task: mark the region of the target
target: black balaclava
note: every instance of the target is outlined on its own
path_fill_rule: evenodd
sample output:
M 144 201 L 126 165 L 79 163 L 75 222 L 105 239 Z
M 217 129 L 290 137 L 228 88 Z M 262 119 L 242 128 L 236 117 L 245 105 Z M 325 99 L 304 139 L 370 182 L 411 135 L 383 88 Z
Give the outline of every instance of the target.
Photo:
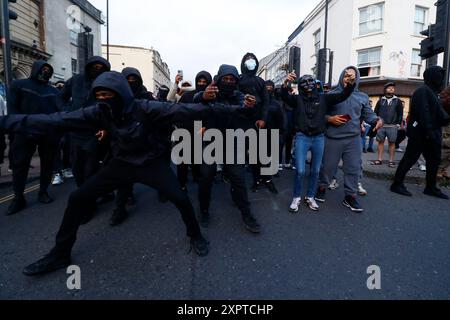
M 95 100 L 99 104 L 104 104 L 108 105 L 111 111 L 111 115 L 112 115 L 114 121 L 116 121 L 120 120 L 123 114 L 124 107 L 124 103 L 122 98 L 121 97 L 118 93 L 114 93 L 117 95 L 113 98 L 109 99 Z M 111 91 L 111 89 L 105 88 L 99 88 L 95 90 L 98 91 Z
M 93 67 L 94 63 L 93 65 L 89 66 L 88 70 L 88 74 L 89 78 L 93 81 L 99 77 L 103 73 L 108 71 L 106 66 L 102 66 L 104 67 L 100 70 L 95 70 Z
M 235 93 L 234 92 L 238 90 L 238 79 L 234 79 L 237 81 L 233 84 L 228 83 L 224 83 L 223 84 L 222 79 L 221 77 L 217 83 L 217 86 L 221 95 L 226 98 L 231 96 Z M 229 75 L 225 75 L 223 77 L 227 76 Z
M 266 87 L 270 86 L 274 89 L 270 92 L 268 90 L 269 95 L 272 97 L 274 96 L 275 90 L 275 86 L 274 82 L 269 80 L 270 81 L 266 81 L 265 84 Z
M 442 67 L 438 66 L 434 66 L 429 68 L 424 72 L 424 80 L 425 84 L 431 88 L 434 92 L 438 93 L 442 91 L 444 86 L 445 71 Z
M 208 88 L 208 84 L 204 85 L 199 85 L 197 81 L 196 87 L 196 91 L 199 92 L 203 92 Z M 208 79 L 205 78 L 207 77 L 201 77 L 197 80 L 202 80 L 202 79 L 207 81 L 208 83 Z
M 312 94 L 316 89 L 316 83 L 314 79 L 311 75 L 304 75 L 306 76 L 301 77 L 299 81 L 299 87 L 302 93 L 307 94 Z
M 137 81 L 133 81 L 133 82 L 127 80 L 134 95 L 138 94 L 142 88 L 142 82 L 138 79 Z M 136 77 L 137 79 L 137 76 Z

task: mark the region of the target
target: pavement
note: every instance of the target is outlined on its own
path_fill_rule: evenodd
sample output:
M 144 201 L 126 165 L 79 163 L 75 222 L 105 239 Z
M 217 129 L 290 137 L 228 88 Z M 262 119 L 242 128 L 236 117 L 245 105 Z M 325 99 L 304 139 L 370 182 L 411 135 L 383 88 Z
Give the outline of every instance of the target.
M 228 300 L 377 299 L 450 299 L 450 225 L 449 202 L 426 197 L 422 192 L 424 187 L 413 184 L 407 186 L 415 197 L 406 198 L 390 193 L 388 181 L 366 177 L 364 184 L 370 195 L 360 200 L 366 210 L 363 215 L 355 215 L 342 205 L 343 189 L 328 193 L 327 201 L 316 214 L 303 207 L 300 214 L 290 214 L 287 209 L 291 201 L 293 171 L 285 171 L 275 181 L 280 193 L 277 197 L 265 190 L 250 194 L 254 212 L 263 226 L 263 233 L 259 235 L 248 234 L 242 224 L 239 212 L 232 203 L 228 185 L 219 182 L 214 188 L 211 227 L 203 232 L 211 244 L 210 255 L 202 259 L 189 252 L 189 242 L 180 216 L 172 205 L 159 203 L 155 192 L 142 186 L 136 188 L 138 203 L 129 220 L 119 227 L 111 228 L 107 223 L 114 205 L 104 205 L 92 222 L 81 228 L 73 253 L 73 263 L 81 268 L 81 290 L 69 290 L 66 285 L 69 275 L 63 270 L 37 278 L 27 278 L 21 274 L 22 268 L 47 253 L 52 246 L 70 193 L 75 188 L 73 180 L 50 191 L 57 201 L 47 206 L 36 203 L 36 191 L 28 193 L 29 209 L 10 218 L 0 214 L 0 299 L 67 299 L 71 300 L 100 299 L 189 300 Z M 379 266 L 381 273 L 381 290 L 368 290 L 368 266 Z M 190 197 L 197 209 L 196 186 L 189 184 Z M 0 200 L 0 212 L 4 212 L 9 204 L 8 200 Z M 11 194 L 10 189 L 2 189 L 0 199 Z

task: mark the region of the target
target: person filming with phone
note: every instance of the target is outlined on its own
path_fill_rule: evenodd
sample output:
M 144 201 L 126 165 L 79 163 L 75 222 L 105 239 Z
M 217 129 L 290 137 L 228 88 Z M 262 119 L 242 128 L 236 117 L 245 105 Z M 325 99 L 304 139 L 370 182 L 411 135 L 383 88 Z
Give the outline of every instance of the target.
M 326 191 L 337 171 L 340 161 L 343 160 L 343 165 L 345 188 L 345 198 L 343 205 L 350 209 L 353 213 L 360 213 L 364 211 L 357 200 L 358 188 L 360 181 L 361 164 L 362 160 L 361 127 L 361 120 L 369 124 L 374 126 L 376 131 L 384 125 L 382 121 L 374 112 L 370 105 L 369 99 L 368 95 L 359 91 L 360 75 L 359 70 L 352 66 L 345 69 L 341 75 L 338 88 L 330 93 L 336 93 L 345 91 L 346 85 L 346 78 L 355 79 L 355 87 L 353 92 L 348 99 L 328 109 L 327 116 L 327 126 L 325 142 L 325 150 L 322 169 L 320 176 L 319 190 L 316 195 L 316 201 L 325 202 L 326 198 Z
M 343 102 L 349 98 L 353 92 L 356 78 L 356 74 L 346 74 L 343 78 L 343 90 L 332 94 L 323 94 L 318 91 L 315 79 L 310 75 L 306 75 L 300 78 L 298 82 L 299 90 L 299 95 L 295 96 L 289 94 L 289 86 L 297 80 L 297 76 L 295 72 L 291 72 L 288 76 L 282 89 L 282 97 L 283 101 L 294 109 L 294 115 L 295 129 L 297 133 L 295 139 L 296 143 L 295 152 L 297 174 L 296 174 L 294 186 L 294 197 L 289 210 L 293 213 L 298 212 L 302 201 L 302 188 L 303 180 L 306 175 L 306 163 L 308 154 L 311 150 L 312 156 L 312 165 L 309 186 L 305 199 L 305 203 L 312 211 L 318 211 L 319 207 L 314 197 L 317 190 L 320 171 L 324 151 L 326 124 L 326 117 L 327 111 L 335 105 Z

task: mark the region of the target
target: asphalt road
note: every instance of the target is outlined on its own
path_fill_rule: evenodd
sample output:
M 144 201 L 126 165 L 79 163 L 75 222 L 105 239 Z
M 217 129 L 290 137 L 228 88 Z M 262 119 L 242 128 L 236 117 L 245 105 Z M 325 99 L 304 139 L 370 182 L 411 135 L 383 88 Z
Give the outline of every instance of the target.
M 222 183 L 215 187 L 212 225 L 204 233 L 212 245 L 209 257 L 200 258 L 189 252 L 189 242 L 179 215 L 171 204 L 159 204 L 155 192 L 142 186 L 137 187 L 138 205 L 132 216 L 123 226 L 112 228 L 108 225 L 112 205 L 106 205 L 90 224 L 81 228 L 78 241 L 73 252 L 73 263 L 81 268 L 81 290 L 69 291 L 66 285 L 68 276 L 64 270 L 38 278 L 27 278 L 21 274 L 22 268 L 45 254 L 52 246 L 65 206 L 68 195 L 74 187 L 72 183 L 50 190 L 58 201 L 48 206 L 37 204 L 35 190 L 28 194 L 29 209 L 13 217 L 3 216 L 9 202 L 0 204 L 0 299 L 150 299 L 154 300 L 229 299 L 247 300 L 262 299 L 288 300 L 309 299 L 450 299 L 450 202 L 425 197 L 420 186 L 409 186 L 415 197 L 411 200 L 387 192 L 388 182 L 368 179 L 364 182 L 371 195 L 360 201 L 367 210 L 363 215 L 354 215 L 341 204 L 343 193 L 342 189 L 329 194 L 329 199 L 319 213 L 312 213 L 305 208 L 297 215 L 290 214 L 287 209 L 290 203 L 292 175 L 291 171 L 276 180 L 281 195 L 274 196 L 265 191 L 251 195 L 254 211 L 263 226 L 263 233 L 257 237 L 245 231 L 238 211 L 232 204 L 228 186 Z M 368 290 L 367 285 L 367 268 L 373 264 L 381 268 L 381 290 Z M 197 209 L 196 188 L 191 184 L 191 196 Z M 1 199 L 11 192 L 3 189 Z

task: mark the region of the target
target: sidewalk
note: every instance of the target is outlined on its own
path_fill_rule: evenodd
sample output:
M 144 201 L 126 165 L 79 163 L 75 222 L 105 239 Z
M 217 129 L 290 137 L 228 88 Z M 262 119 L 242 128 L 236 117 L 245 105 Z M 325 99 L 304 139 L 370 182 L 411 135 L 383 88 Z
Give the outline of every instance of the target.
M 12 187 L 12 172 L 8 171 L 9 165 L 9 161 L 8 157 L 5 157 L 4 163 L 1 167 L 0 185 L 0 189 Z M 39 180 L 40 174 L 40 161 L 39 156 L 35 155 L 32 160 L 31 167 L 29 171 L 28 179 L 28 183 L 33 182 Z

